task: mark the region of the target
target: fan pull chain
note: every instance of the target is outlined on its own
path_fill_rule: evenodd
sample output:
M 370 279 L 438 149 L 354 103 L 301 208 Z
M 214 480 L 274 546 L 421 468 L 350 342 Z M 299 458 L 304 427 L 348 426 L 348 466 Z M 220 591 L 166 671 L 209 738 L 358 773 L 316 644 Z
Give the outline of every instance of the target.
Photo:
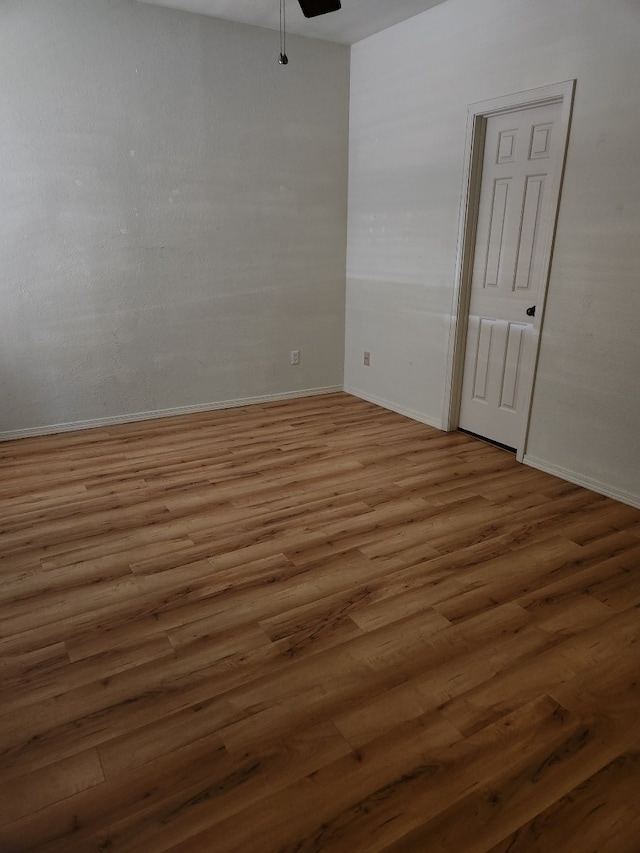
M 286 17 L 285 0 L 280 0 L 280 47 L 279 64 L 283 65 L 287 65 L 289 61 L 286 52 Z

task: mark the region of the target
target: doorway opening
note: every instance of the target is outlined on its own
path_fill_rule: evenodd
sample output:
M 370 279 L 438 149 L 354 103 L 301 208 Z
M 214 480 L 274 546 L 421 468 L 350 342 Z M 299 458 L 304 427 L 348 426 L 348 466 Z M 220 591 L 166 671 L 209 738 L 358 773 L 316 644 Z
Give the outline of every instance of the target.
M 461 429 L 514 450 L 520 462 L 525 453 L 546 296 L 568 138 L 575 81 L 570 81 L 469 106 L 468 114 L 464 180 L 461 201 L 460 222 L 444 416 L 445 429 Z

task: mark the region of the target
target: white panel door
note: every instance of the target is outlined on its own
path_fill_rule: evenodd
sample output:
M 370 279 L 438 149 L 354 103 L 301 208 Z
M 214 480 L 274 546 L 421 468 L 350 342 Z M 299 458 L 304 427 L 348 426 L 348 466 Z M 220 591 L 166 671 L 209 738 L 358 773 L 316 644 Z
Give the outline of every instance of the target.
M 536 328 L 533 316 L 526 314 L 535 306 L 542 291 L 555 214 L 555 201 L 551 189 L 555 171 L 559 169 L 564 145 L 559 131 L 561 104 L 555 103 L 502 114 L 487 119 L 475 245 L 459 424 L 464 429 L 514 448 L 518 447 L 526 425 L 531 377 L 536 353 Z

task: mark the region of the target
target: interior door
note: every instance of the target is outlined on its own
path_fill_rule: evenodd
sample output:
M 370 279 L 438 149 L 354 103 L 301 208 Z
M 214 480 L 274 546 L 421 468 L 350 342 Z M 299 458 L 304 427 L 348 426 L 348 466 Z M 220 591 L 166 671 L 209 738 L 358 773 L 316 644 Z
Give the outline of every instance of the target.
M 491 116 L 487 119 L 475 243 L 459 422 L 459 427 L 516 449 L 526 428 L 531 378 L 537 350 L 537 326 L 534 313 L 543 287 L 555 213 L 555 199 L 551 190 L 555 171 L 561 167 L 563 144 L 560 131 L 561 106 L 558 102 Z

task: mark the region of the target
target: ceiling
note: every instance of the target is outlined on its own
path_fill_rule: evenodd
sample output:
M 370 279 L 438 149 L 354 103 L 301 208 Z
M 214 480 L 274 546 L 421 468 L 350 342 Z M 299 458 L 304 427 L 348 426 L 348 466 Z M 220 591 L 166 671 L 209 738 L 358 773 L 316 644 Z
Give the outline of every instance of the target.
M 340 11 L 309 19 L 305 18 L 296 0 L 286 0 L 286 12 L 287 32 L 347 44 L 352 44 L 435 6 L 445 0 L 342 0 L 342 7 Z M 279 0 L 140 0 L 147 3 L 203 14 L 247 24 L 279 30 Z

